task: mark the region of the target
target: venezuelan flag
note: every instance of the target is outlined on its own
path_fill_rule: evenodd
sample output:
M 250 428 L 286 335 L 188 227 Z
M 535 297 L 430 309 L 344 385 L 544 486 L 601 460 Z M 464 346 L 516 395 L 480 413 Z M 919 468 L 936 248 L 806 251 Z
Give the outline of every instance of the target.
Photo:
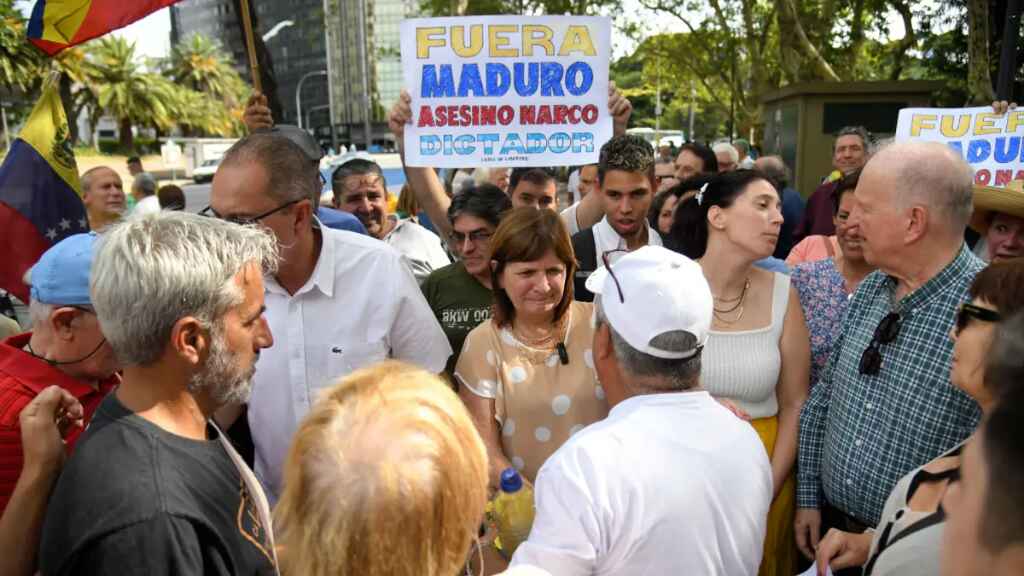
M 28 25 L 27 35 L 30 41 L 51 56 L 70 46 L 76 45 L 126 26 L 155 11 L 177 2 L 179 0 L 38 0 L 34 6 Z
M 51 245 L 69 235 L 88 231 L 88 221 L 82 199 L 76 164 L 72 149 L 67 119 L 58 92 L 56 78 L 51 78 L 18 137 L 12 144 L 0 169 L 0 255 L 0 286 L 28 303 L 28 287 L 22 283 L 23 275 Z

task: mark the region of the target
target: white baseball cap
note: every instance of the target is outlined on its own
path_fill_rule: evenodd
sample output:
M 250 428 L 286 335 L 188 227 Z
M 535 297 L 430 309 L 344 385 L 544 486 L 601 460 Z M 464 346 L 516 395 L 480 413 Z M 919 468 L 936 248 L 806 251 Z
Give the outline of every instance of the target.
M 705 343 L 712 323 L 713 300 L 710 288 L 699 265 L 687 257 L 659 246 L 645 246 L 611 262 L 612 274 L 604 267 L 597 269 L 586 281 L 587 290 L 602 296 L 601 307 L 609 323 L 634 349 L 656 357 L 667 359 L 684 359 L 694 356 Z M 649 345 L 654 338 L 665 333 L 681 330 L 696 336 L 697 346 L 689 351 L 667 351 Z

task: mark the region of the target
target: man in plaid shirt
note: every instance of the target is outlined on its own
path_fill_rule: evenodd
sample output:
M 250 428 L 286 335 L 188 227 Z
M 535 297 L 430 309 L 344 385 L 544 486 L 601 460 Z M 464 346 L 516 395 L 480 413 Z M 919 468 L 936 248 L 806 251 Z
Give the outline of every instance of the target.
M 798 508 L 795 523 L 797 546 L 811 559 L 823 529 L 834 527 L 855 533 L 877 524 L 890 490 L 904 474 L 948 450 L 972 433 L 981 414 L 973 400 L 949 384 L 949 372 L 953 346 L 949 336 L 956 306 L 968 299 L 968 286 L 984 264 L 970 253 L 962 239 L 971 211 L 972 170 L 953 149 L 938 143 L 905 142 L 888 145 L 869 161 L 860 178 L 850 224 L 859 227 L 865 259 L 880 268 L 864 280 L 852 297 L 843 327 L 822 380 L 815 387 L 801 413 L 798 460 Z

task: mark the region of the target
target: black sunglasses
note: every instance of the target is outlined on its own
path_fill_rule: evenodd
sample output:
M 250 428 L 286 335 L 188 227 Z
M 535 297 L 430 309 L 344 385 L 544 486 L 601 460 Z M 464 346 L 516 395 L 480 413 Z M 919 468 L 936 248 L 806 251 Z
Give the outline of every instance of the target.
M 963 331 L 972 319 L 988 322 L 997 323 L 1003 319 L 1000 314 L 993 310 L 968 303 L 964 303 L 957 307 L 955 323 L 955 334 L 958 335 Z
M 628 250 L 624 249 L 616 249 L 608 251 L 602 253 L 602 261 L 605 268 L 613 280 L 617 289 L 620 301 L 620 303 L 624 303 L 624 296 L 619 282 L 611 266 L 610 255 L 618 253 L 628 253 Z
M 211 217 L 237 224 L 244 225 L 256 224 L 255 223 L 305 199 L 306 198 L 300 198 L 285 203 L 273 209 L 256 216 L 250 217 L 232 216 L 226 217 L 218 213 L 209 205 L 203 209 L 198 213 L 200 216 Z
M 862 375 L 877 375 L 880 371 L 882 363 L 881 345 L 892 343 L 898 337 L 901 326 L 901 316 L 895 312 L 890 312 L 881 320 L 874 333 L 872 340 L 861 356 L 858 372 Z

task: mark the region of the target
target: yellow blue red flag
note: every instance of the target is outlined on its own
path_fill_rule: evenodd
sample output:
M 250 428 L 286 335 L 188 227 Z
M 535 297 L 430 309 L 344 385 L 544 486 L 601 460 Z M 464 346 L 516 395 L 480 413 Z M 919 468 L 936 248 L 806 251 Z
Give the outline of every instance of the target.
M 157 10 L 175 3 L 180 0 L 36 0 L 29 22 L 27 34 L 30 41 L 51 56 L 70 46 L 79 44 L 130 24 Z
M 0 255 L 0 288 L 6 289 L 24 302 L 28 302 L 28 288 L 22 281 L 23 275 L 51 245 L 70 235 L 88 230 L 88 222 L 81 196 L 81 190 L 66 115 L 58 93 L 56 78 L 52 77 L 45 84 L 43 92 L 17 139 L 13 142 L 0 168 Z

